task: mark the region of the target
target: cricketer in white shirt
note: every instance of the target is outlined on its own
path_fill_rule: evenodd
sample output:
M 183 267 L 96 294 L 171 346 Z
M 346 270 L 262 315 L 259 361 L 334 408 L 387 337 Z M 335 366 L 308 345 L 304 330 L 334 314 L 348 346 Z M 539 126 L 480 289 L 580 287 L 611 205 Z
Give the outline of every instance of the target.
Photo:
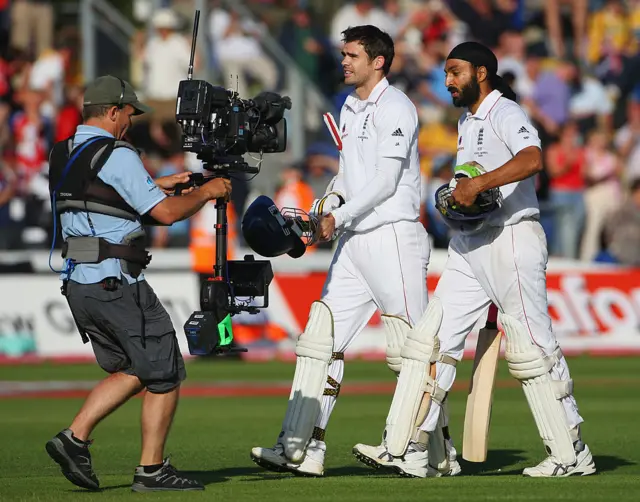
M 327 189 L 325 197 L 315 202 L 310 212 L 321 217 L 318 234 L 321 241 L 340 235 L 320 300 L 312 305 L 307 326 L 296 342 L 297 365 L 289 405 L 276 446 L 272 448 L 254 447 L 251 455 L 255 462 L 268 469 L 322 476 L 326 447 L 324 433 L 337 398 L 344 372 L 344 353 L 360 334 L 376 311 L 382 313 L 387 343 L 387 363 L 392 371 L 399 374 L 401 362 L 400 351 L 408 332 L 427 308 L 426 278 L 430 249 L 427 232 L 419 220 L 421 182 L 417 141 L 419 126 L 416 108 L 406 95 L 390 84 L 385 77 L 393 60 L 393 42 L 389 36 L 372 25 L 346 29 L 342 63 L 346 84 L 356 87 L 342 107 L 335 139 L 340 148 L 339 172 Z M 427 469 L 426 460 L 417 475 L 425 477 Z M 374 40 L 367 48 L 360 40 Z M 331 351 L 319 357 L 320 348 Z
M 472 162 L 480 164 L 487 173 L 459 182 L 451 196 L 456 203 L 465 206 L 472 204 L 478 192 L 498 186 L 504 199 L 502 207 L 489 215 L 485 226 L 472 235 L 458 233 L 450 241 L 447 261 L 430 305 L 441 306 L 442 320 L 436 332 L 440 345 L 440 357 L 448 357 L 458 361 L 462 359 L 467 337 L 493 303 L 498 309 L 498 320 L 507 338 L 505 351 L 511 374 L 522 382 L 526 393 L 532 377 L 521 370 L 516 361 L 527 361 L 529 369 L 538 364 L 541 387 L 531 390 L 537 397 L 527 396 L 540 434 L 550 456 L 535 467 L 523 470 L 526 476 L 549 477 L 569 475 L 572 471 L 584 475 L 596 472 L 590 453 L 580 438 L 581 417 L 573 394 L 569 369 L 552 329 L 546 290 L 547 244 L 545 234 L 539 222 L 539 212 L 534 183 L 535 175 L 542 167 L 540 142 L 537 132 L 520 106 L 505 95 L 512 92 L 497 75 L 497 60 L 489 49 L 474 42 L 466 42 L 453 49 L 445 64 L 446 84 L 456 105 L 467 107 L 459 122 L 457 165 Z M 450 391 L 455 380 L 456 366 L 439 360 L 436 364 L 436 384 L 444 392 Z M 420 429 L 428 433 L 436 429 L 441 411 L 441 404 L 434 400 Z M 550 386 L 564 389 L 546 401 L 543 394 Z M 547 423 L 559 424 L 552 431 Z
M 406 95 L 382 78 L 366 99 L 360 99 L 355 92 L 348 97 L 341 110 L 339 128 L 342 145 L 339 172 L 327 193 L 338 192 L 346 202 L 338 208 L 331 210 L 340 237 L 321 297 L 321 302 L 328 306 L 333 316 L 334 352 L 343 353 L 359 335 L 374 313 L 379 310 L 385 322 L 397 322 L 402 326 L 399 331 L 387 325 L 385 331 L 387 339 L 387 362 L 392 370 L 399 371 L 401 349 L 408 326 L 414 326 L 427 307 L 426 273 L 430 255 L 430 245 L 427 233 L 419 218 L 421 184 L 417 141 L 419 128 L 417 111 Z M 316 422 L 316 428 L 322 431 L 326 428 L 336 400 L 335 395 L 326 395 L 322 398 L 320 415 Z M 339 385 L 343 376 L 344 364 L 343 360 L 333 360 L 329 367 L 329 377 Z

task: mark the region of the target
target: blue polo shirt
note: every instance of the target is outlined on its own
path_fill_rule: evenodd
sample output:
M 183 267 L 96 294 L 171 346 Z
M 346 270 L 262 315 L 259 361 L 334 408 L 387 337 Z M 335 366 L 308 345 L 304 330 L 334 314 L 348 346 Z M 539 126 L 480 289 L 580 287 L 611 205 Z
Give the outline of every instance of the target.
M 128 148 L 116 148 L 97 175 L 101 180 L 115 189 L 126 202 L 141 215 L 148 212 L 166 197 L 146 171 L 138 155 Z M 141 221 L 132 221 L 107 215 L 88 212 L 95 231 L 95 237 L 101 237 L 112 243 L 120 244 L 125 236 L 142 229 Z M 136 280 L 122 271 L 119 259 L 109 258 L 97 264 L 77 264 L 70 275 L 71 280 L 84 284 L 98 283 L 107 277 L 125 277 L 131 284 Z M 79 210 L 72 210 L 61 214 L 62 234 L 65 240 L 69 237 L 93 235 L 86 212 Z M 98 127 L 79 125 L 76 131 L 73 142 L 74 148 L 93 137 L 98 136 L 114 137 L 109 133 Z M 142 273 L 137 280 L 144 280 Z M 61 277 L 66 279 L 67 275 L 65 272 Z

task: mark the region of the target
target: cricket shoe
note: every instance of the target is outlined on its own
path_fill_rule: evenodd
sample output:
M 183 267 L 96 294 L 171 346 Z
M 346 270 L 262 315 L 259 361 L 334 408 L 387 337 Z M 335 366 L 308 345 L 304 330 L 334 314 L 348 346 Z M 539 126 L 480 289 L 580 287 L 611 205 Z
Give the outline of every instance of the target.
M 420 478 L 435 477 L 428 465 L 428 451 L 419 449 L 415 443 L 410 442 L 406 452 L 402 457 L 395 457 L 389 453 L 385 445 L 372 446 L 361 444 L 355 445 L 352 451 L 356 458 L 361 462 L 376 469 L 383 468 L 393 471 L 404 477 L 416 477 Z
M 288 472 L 298 476 L 309 477 L 320 477 L 324 475 L 324 461 L 326 449 L 326 444 L 322 441 L 311 439 L 306 449 L 304 458 L 301 463 L 294 463 L 285 457 L 284 452 L 284 447 L 279 443 L 271 448 L 254 447 L 251 451 L 251 459 L 258 465 L 268 470 L 276 472 Z
M 448 460 L 437 467 L 430 465 L 427 451 L 422 451 L 414 442 L 410 442 L 407 452 L 401 457 L 393 457 L 383 444 L 376 446 L 358 444 L 353 448 L 353 452 L 357 459 L 366 465 L 377 469 L 382 468 L 389 469 L 405 477 L 417 477 L 421 478 L 432 477 L 445 477 L 456 476 L 461 473 L 461 467 L 457 460 L 457 453 L 450 438 L 445 443 Z
M 555 477 L 586 476 L 596 473 L 595 463 L 591 453 L 587 445 L 581 441 L 575 442 L 576 458 L 576 462 L 571 465 L 565 465 L 559 462 L 552 456 L 548 457 L 536 466 L 523 469 L 523 475 L 529 477 Z

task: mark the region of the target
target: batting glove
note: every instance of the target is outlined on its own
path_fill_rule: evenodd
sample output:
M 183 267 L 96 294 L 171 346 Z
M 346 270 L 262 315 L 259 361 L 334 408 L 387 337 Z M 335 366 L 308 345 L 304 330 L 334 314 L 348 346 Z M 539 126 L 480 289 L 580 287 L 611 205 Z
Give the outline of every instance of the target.
M 342 205 L 344 203 L 344 199 L 338 192 L 331 192 L 319 199 L 314 200 L 309 213 L 313 216 L 317 218 L 321 216 L 325 216 Z

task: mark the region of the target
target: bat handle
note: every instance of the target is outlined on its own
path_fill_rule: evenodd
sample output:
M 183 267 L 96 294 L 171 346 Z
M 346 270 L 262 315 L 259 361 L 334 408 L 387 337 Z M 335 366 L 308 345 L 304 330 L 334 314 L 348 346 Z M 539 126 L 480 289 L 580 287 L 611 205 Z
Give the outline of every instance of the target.
M 497 325 L 498 308 L 492 303 L 489 308 L 486 324 L 486 327 L 495 329 Z

